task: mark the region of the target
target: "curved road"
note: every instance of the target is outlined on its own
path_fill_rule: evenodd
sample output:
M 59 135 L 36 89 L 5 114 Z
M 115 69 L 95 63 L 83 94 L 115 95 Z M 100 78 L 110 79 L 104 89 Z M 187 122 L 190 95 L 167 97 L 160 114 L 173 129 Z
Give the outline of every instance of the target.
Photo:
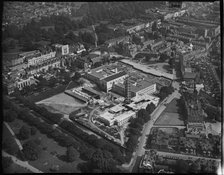
M 179 94 L 178 91 L 174 91 L 174 92 L 162 101 L 153 112 L 151 115 L 152 117 L 150 121 L 144 125 L 142 133 L 142 136 L 140 138 L 137 150 L 136 151 L 134 154 L 134 156 L 128 166 L 126 165 L 122 165 L 122 167 L 130 172 L 132 172 L 134 166 L 136 162 L 137 157 L 142 156 L 145 152 L 145 151 L 144 147 L 147 139 L 147 135 L 150 133 L 151 129 L 152 128 L 154 123 L 164 110 L 165 110 L 166 106 L 164 104 L 171 101 L 175 98 L 178 98 Z
M 32 166 L 26 161 L 22 161 L 16 158 L 16 157 L 9 154 L 4 151 L 2 151 L 2 156 L 7 157 L 11 157 L 12 161 L 16 164 L 26 169 L 28 169 L 34 173 L 43 173 L 43 172 Z
M 12 135 L 15 140 L 17 145 L 18 145 L 20 152 L 23 148 L 21 142 L 17 139 L 15 133 L 14 132 L 8 124 L 9 123 L 4 122 L 5 125 L 8 129 Z

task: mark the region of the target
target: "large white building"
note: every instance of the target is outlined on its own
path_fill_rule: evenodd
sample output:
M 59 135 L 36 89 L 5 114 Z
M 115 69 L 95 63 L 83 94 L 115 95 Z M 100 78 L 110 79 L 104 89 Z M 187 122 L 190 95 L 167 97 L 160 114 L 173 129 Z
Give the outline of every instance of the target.
M 127 108 L 124 107 L 119 104 L 119 105 L 114 106 L 107 111 L 100 115 L 99 120 L 105 124 L 105 125 L 112 126 L 112 125 L 117 124 L 119 126 L 121 126 L 129 121 L 130 118 L 135 117 L 136 113 L 135 112 L 131 110 L 127 111 Z
M 99 85 L 101 88 L 107 92 L 113 88 L 111 87 L 115 84 L 119 83 L 123 83 L 125 78 L 129 75 L 124 71 L 122 71 L 118 70 L 116 66 L 111 65 L 109 66 L 103 66 L 93 69 L 90 70 L 86 75 L 87 78 L 92 81 Z

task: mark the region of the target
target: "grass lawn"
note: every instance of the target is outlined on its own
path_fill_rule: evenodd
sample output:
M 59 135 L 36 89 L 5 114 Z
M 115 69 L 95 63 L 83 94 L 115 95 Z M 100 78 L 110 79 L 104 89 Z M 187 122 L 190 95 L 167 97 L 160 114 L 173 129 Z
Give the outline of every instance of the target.
M 34 173 L 29 170 L 16 164 L 13 162 L 9 167 L 3 170 L 3 172 L 8 174 L 21 173 Z
M 31 140 L 40 139 L 41 141 L 40 145 L 41 151 L 39 159 L 35 161 L 29 161 L 29 164 L 33 166 L 46 173 L 51 173 L 50 168 L 54 165 L 59 165 L 59 169 L 56 173 L 77 173 L 80 171 L 76 168 L 79 163 L 84 162 L 84 161 L 79 158 L 74 162 L 73 163 L 69 163 L 65 161 L 65 156 L 67 148 L 61 146 L 56 143 L 53 139 L 49 138 L 45 135 L 37 131 L 36 135 L 30 137 Z M 10 124 L 15 133 L 17 133 L 18 132 L 20 127 L 24 125 L 30 126 L 29 125 L 18 119 Z M 27 141 L 27 140 L 23 141 L 20 141 L 23 143 Z
M 157 120 L 156 119 L 155 125 L 160 125 L 167 126 L 165 125 L 169 126 L 171 125 L 178 126 L 184 126 L 184 122 L 182 118 L 178 112 L 177 99 L 173 99 L 168 105 L 167 103 L 167 106 L 163 113 L 160 116 Z
M 165 108 L 165 112 L 176 113 L 178 112 L 177 99 L 176 98 L 174 99 L 168 104 L 167 105 L 166 110 Z
M 53 96 L 59 93 L 65 92 L 64 91 L 67 85 L 61 85 L 59 86 L 54 88 L 50 88 L 50 89 L 39 93 L 38 95 L 34 95 L 34 94 L 27 97 L 27 99 L 28 99 L 33 102 L 37 102 L 42 100 Z
M 80 101 L 64 93 L 61 93 L 54 96 L 41 101 L 36 103 L 37 104 L 44 107 L 50 111 L 52 112 L 55 111 L 60 113 L 67 114 L 67 115 L 81 106 L 83 106 L 83 102 Z
M 169 126 L 171 125 L 176 126 L 184 126 L 184 122 L 181 118 L 181 116 L 177 113 L 163 112 L 160 116 L 156 121 L 154 125 L 158 125 Z

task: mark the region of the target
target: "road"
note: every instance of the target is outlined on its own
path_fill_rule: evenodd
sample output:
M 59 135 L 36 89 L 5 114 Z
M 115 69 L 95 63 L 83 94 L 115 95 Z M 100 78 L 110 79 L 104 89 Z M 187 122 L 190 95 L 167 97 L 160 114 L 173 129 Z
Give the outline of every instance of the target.
M 2 151 L 2 156 L 7 157 L 11 157 L 13 162 L 18 165 L 26 169 L 28 169 L 34 173 L 43 173 L 43 172 L 32 166 L 26 161 L 22 161 L 16 158 L 16 157 L 9 154 L 4 151 Z
M 21 142 L 17 139 L 15 133 L 14 132 L 8 124 L 9 123 L 4 122 L 5 125 L 8 129 L 14 138 L 16 142 L 16 144 L 18 145 L 20 152 L 23 148 Z
M 164 104 L 171 101 L 175 98 L 179 97 L 179 95 L 178 91 L 174 91 L 174 92 L 162 101 L 153 112 L 151 115 L 152 116 L 150 121 L 143 126 L 142 136 L 141 136 L 139 141 L 138 148 L 137 147 L 135 154 L 134 152 L 134 156 L 129 164 L 130 165 L 123 165 L 122 167 L 125 169 L 129 170 L 129 172 L 132 172 L 134 165 L 135 167 L 137 157 L 144 155 L 145 151 L 144 147 L 147 139 L 147 135 L 150 133 L 151 129 L 153 126 L 155 122 L 164 110 L 165 110 L 166 106 Z

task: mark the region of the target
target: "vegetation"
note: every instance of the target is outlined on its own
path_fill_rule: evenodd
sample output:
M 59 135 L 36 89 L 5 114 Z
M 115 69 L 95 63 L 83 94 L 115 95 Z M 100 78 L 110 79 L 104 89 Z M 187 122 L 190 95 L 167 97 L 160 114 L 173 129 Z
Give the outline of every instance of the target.
M 10 166 L 13 162 L 11 157 L 2 157 L 2 165 L 3 169 L 5 169 L 9 167 L 10 167 Z
M 3 33 L 4 46 L 5 52 L 10 48 L 14 48 L 15 46 L 16 40 L 18 40 L 18 44 L 23 46 L 23 50 L 26 51 L 35 49 L 39 46 L 34 43 L 43 40 L 47 40 L 51 42 L 51 43 L 70 44 L 81 42 L 92 44 L 94 44 L 94 36 L 91 34 L 86 32 L 80 33 L 78 37 L 72 35 L 72 31 L 78 30 L 86 27 L 96 23 L 102 20 L 110 20 L 114 23 L 119 23 L 121 20 L 129 18 L 136 18 L 144 12 L 148 8 L 152 5 L 152 2 L 128 2 L 116 3 L 112 2 L 106 3 L 90 3 L 83 5 L 83 6 L 78 14 L 83 16 L 82 20 L 74 20 L 70 17 L 65 15 L 52 15 L 48 17 L 41 17 L 40 21 L 31 20 L 31 22 L 27 24 L 21 29 L 16 25 L 8 25 Z M 101 24 L 100 29 L 96 29 L 99 35 L 98 38 L 100 44 L 104 43 L 104 41 L 109 39 L 113 37 L 117 33 L 111 33 L 107 31 L 103 24 L 102 26 Z M 47 31 L 40 27 L 45 25 L 53 25 L 55 29 L 50 29 Z M 72 14 L 77 16 L 77 12 L 73 11 Z M 13 38 L 13 40 L 7 41 L 6 38 Z
M 16 142 L 15 144 L 14 141 L 12 138 L 7 138 L 3 141 L 2 146 L 3 150 L 7 152 L 7 153 L 12 155 L 16 155 L 17 151 L 18 153 L 19 148 L 17 146 L 15 147 Z
M 159 96 L 161 101 L 166 98 L 166 97 L 174 92 L 174 88 L 171 86 L 163 86 L 160 90 L 159 95 L 158 93 L 158 98 Z
M 67 157 L 68 162 L 72 162 L 76 160 L 78 160 L 76 159 L 80 156 L 79 155 L 77 151 L 73 146 L 69 146 L 67 149 L 66 155 Z
M 19 131 L 19 138 L 22 140 L 28 139 L 30 135 L 30 128 L 25 125 L 21 127 Z
M 137 113 L 137 117 L 135 118 L 130 120 L 130 122 L 128 130 L 129 134 L 129 138 L 126 144 L 127 147 L 130 152 L 133 152 L 136 147 L 138 143 L 138 139 L 141 134 L 142 128 L 143 130 L 143 125 L 151 119 L 151 117 L 150 115 L 155 108 L 155 105 L 151 103 L 151 104 L 148 105 L 146 109 L 140 109 Z
M 3 118 L 4 116 L 4 121 L 8 122 L 12 122 L 17 118 L 17 114 L 14 110 L 8 109 L 4 109 L 4 114 Z
M 26 159 L 29 160 L 37 160 L 39 158 L 40 150 L 38 147 L 38 145 L 32 140 L 31 140 L 27 141 L 27 142 L 23 144 L 23 150 L 22 150 Z

